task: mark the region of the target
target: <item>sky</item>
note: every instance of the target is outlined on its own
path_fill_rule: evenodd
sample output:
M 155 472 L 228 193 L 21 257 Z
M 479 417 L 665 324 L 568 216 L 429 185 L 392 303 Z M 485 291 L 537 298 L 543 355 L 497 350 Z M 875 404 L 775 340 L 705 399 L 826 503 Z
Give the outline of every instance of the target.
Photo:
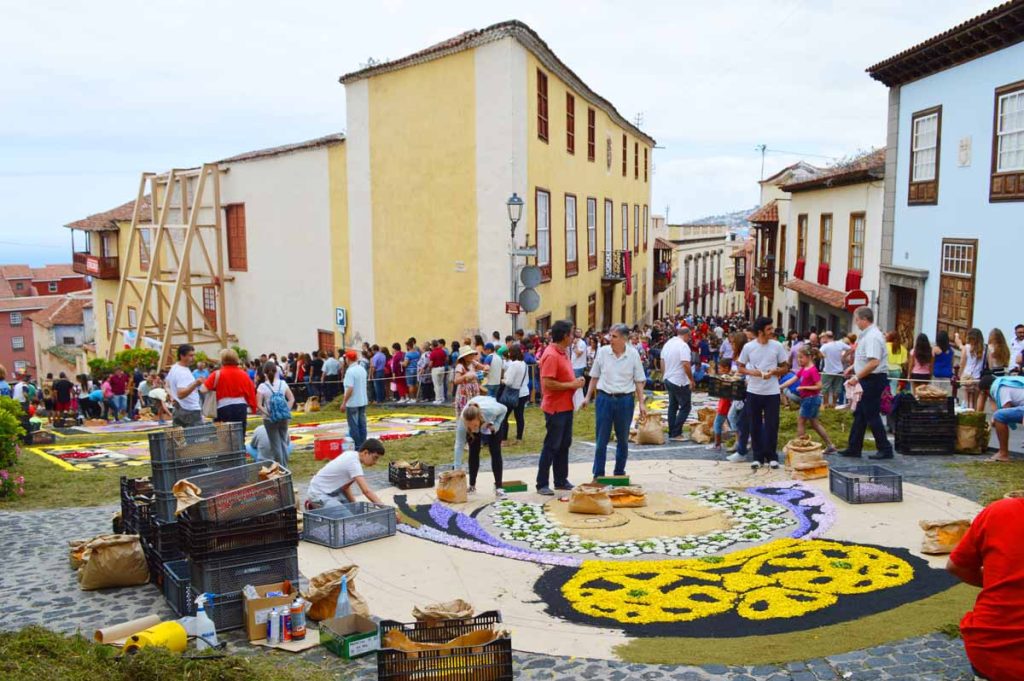
M 865 68 L 999 4 L 992 0 L 759 0 L 694 1 L 522 0 L 514 2 L 380 0 L 376 2 L 219 0 L 161 2 L 0 0 L 0 263 L 26 262 L 33 265 L 71 261 L 70 233 L 61 225 L 124 203 L 135 197 L 141 172 L 191 166 L 246 151 L 345 131 L 345 96 L 337 77 L 369 61 L 395 59 L 462 32 L 512 18 L 528 23 L 584 81 L 659 142 L 653 158 L 652 212 L 674 223 L 755 206 L 762 163 L 758 145 L 765 144 L 764 176 L 801 158 L 820 166 L 885 144 L 886 88 L 866 75 Z

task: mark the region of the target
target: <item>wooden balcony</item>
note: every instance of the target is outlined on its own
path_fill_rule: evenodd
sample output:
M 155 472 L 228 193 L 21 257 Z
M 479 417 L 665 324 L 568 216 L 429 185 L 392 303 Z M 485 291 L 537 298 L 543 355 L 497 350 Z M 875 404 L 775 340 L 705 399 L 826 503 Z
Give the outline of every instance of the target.
M 753 273 L 753 280 L 756 292 L 760 295 L 769 298 L 773 298 L 776 285 L 776 270 L 772 267 L 756 267 Z
M 660 273 L 655 272 L 653 279 L 653 292 L 655 295 L 666 291 L 671 285 L 672 280 L 671 273 L 672 272 Z
M 115 257 L 103 257 L 84 252 L 73 252 L 73 272 L 104 280 L 119 280 L 119 259 Z
M 617 283 L 626 279 L 626 259 L 630 251 L 622 250 L 602 251 L 603 266 L 602 273 L 602 281 L 609 283 Z

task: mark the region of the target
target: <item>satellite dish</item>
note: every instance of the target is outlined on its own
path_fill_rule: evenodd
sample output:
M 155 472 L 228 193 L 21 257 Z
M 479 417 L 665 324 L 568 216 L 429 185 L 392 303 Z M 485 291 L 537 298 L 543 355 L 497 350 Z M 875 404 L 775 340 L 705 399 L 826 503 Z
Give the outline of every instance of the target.
M 528 288 L 519 293 L 518 301 L 522 308 L 526 312 L 532 312 L 538 309 L 540 302 L 540 295 L 532 288 Z
M 542 275 L 539 266 L 524 266 L 521 271 L 520 278 L 523 285 L 528 288 L 534 288 L 541 283 Z

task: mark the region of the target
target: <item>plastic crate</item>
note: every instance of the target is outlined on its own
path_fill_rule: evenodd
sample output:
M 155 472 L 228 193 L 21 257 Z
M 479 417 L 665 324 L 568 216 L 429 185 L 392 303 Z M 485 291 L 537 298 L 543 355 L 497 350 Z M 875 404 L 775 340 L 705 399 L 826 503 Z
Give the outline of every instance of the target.
M 167 562 L 163 566 L 163 577 L 162 590 L 169 607 L 180 617 L 190 613 L 189 588 L 190 583 L 189 560 L 176 560 Z
M 368 502 L 357 502 L 306 511 L 303 516 L 302 540 L 334 548 L 340 548 L 395 535 L 396 530 L 396 513 L 393 507 L 373 504 Z
M 902 476 L 884 467 L 876 465 L 831 468 L 829 472 L 830 492 L 851 504 L 872 503 L 901 502 L 903 498 L 902 485 Z
M 244 598 L 241 592 L 235 592 L 224 594 L 213 594 L 212 599 L 206 602 L 205 607 L 206 612 L 213 622 L 218 633 L 241 628 L 245 626 L 246 622 L 244 610 Z M 189 585 L 188 590 L 188 609 L 185 615 L 194 616 L 196 611 L 195 599 L 203 592 L 198 592 Z
M 152 461 L 152 476 L 153 486 L 157 492 L 170 492 L 174 484 L 180 480 L 245 464 L 247 460 L 247 455 L 244 449 L 205 457 L 186 459 L 176 459 L 164 462 Z
M 152 516 L 166 523 L 172 523 L 176 521 L 175 511 L 177 506 L 177 499 L 171 492 L 154 492 L 154 497 L 150 512 Z
M 296 547 L 299 538 L 297 510 L 293 507 L 268 514 L 222 524 L 192 519 L 187 510 L 179 519 L 181 550 L 194 560 L 201 561 L 207 558 L 245 551 L 258 551 Z
M 244 431 L 241 423 L 226 423 L 206 424 L 185 428 L 171 428 L 149 434 L 149 442 L 150 458 L 153 463 L 164 463 L 182 459 L 192 459 L 219 455 L 244 449 Z
M 200 489 L 203 500 L 188 509 L 191 518 L 222 523 L 265 514 L 295 506 L 291 474 L 285 469 L 285 475 L 269 480 L 259 480 L 260 470 L 269 465 L 264 462 L 256 462 L 209 473 L 190 477 L 189 481 Z
M 239 592 L 247 585 L 270 584 L 290 580 L 298 584 L 299 573 L 296 547 L 269 551 L 250 552 L 243 554 L 212 557 L 202 561 L 189 560 L 192 585 L 196 591 L 220 594 Z
M 168 522 L 155 519 L 152 524 L 147 537 L 152 548 L 165 560 L 177 560 L 184 557 L 181 547 L 178 522 Z
M 150 582 L 162 588 L 165 572 L 164 567 L 167 563 L 182 559 L 180 552 L 177 556 L 166 556 L 157 551 L 151 542 L 150 538 L 141 538 L 140 541 L 150 572 Z
M 120 482 L 121 504 L 121 513 L 123 525 L 123 532 L 127 534 L 138 534 L 144 536 L 150 532 L 151 518 L 151 506 L 153 502 L 153 491 L 150 482 L 150 478 L 135 478 L 121 477 Z
M 715 376 L 708 376 L 708 393 L 710 397 L 716 397 L 731 400 L 744 400 L 746 396 L 746 384 L 744 380 L 727 381 Z
M 948 423 L 934 423 L 930 425 L 913 426 L 905 423 L 897 422 L 895 430 L 895 449 L 902 454 L 954 454 L 956 446 L 956 425 Z
M 955 400 L 952 396 L 939 400 L 919 400 L 908 394 L 900 398 L 896 412 L 897 417 L 915 416 L 924 417 L 947 416 L 955 417 Z
M 396 467 L 393 462 L 389 462 L 388 472 L 389 483 L 403 490 L 433 488 L 435 483 L 435 467 L 431 465 L 421 464 L 417 472 L 410 472 L 410 468 Z
M 414 679 L 437 681 L 474 681 L 478 680 L 497 681 L 511 681 L 513 677 L 513 660 L 511 639 L 506 636 L 484 646 L 437 651 L 425 651 L 412 655 L 396 650 L 383 648 L 377 652 L 377 679 L 392 681 Z M 398 629 L 416 643 L 443 643 L 465 634 L 484 629 L 497 628 L 501 623 L 500 612 L 488 611 L 471 619 L 448 621 L 436 626 L 430 626 L 424 623 L 401 623 L 385 619 L 379 623 L 379 628 L 382 647 L 387 632 Z
M 340 434 L 335 436 L 319 436 L 314 439 L 314 460 L 332 460 L 341 454 L 345 449 L 345 440 L 347 439 L 344 435 Z

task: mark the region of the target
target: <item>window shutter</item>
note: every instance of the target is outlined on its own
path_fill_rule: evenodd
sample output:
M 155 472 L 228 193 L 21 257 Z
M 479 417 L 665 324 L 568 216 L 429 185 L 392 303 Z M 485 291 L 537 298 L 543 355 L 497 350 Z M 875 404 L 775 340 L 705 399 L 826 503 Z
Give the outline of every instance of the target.
M 229 269 L 239 271 L 247 271 L 247 248 L 246 231 L 245 208 L 244 204 L 233 204 L 226 207 L 227 237 L 228 263 Z

